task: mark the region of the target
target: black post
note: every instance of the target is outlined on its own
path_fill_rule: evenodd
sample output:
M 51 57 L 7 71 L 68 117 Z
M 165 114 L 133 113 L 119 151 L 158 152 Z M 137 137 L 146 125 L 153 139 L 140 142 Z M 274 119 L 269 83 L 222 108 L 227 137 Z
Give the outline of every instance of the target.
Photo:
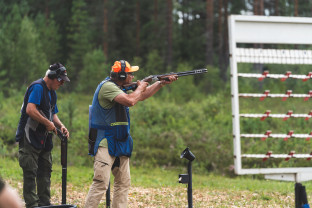
M 68 143 L 67 138 L 61 140 L 61 156 L 62 174 L 62 204 L 66 204 L 66 192 L 67 192 L 66 188 L 67 184 L 66 185 L 67 179 L 67 149 Z
M 106 208 L 110 208 L 110 181 L 108 187 L 108 188 L 106 192 Z
M 188 207 L 191 208 L 193 207 L 192 202 L 192 161 L 189 161 L 188 166 L 188 174 L 189 178 L 188 185 Z
M 303 205 L 307 205 L 308 204 L 307 193 L 306 195 L 306 190 L 305 186 L 302 186 L 301 193 L 302 195 L 301 200 L 302 198 L 302 203 Z
M 182 152 L 182 153 L 180 157 L 181 159 L 184 158 L 188 160 L 189 161 L 188 166 L 188 174 L 179 174 L 179 183 L 188 184 L 187 196 L 188 198 L 188 207 L 191 208 L 193 207 L 192 200 L 192 162 L 195 158 L 195 155 L 190 151 L 188 147 Z
M 301 196 L 300 192 L 302 185 L 301 183 L 295 183 L 295 206 L 296 208 L 300 208 L 301 206 Z
M 301 186 L 303 185 L 300 183 L 295 183 L 295 206 L 296 208 L 309 207 L 306 191 L 305 186 Z

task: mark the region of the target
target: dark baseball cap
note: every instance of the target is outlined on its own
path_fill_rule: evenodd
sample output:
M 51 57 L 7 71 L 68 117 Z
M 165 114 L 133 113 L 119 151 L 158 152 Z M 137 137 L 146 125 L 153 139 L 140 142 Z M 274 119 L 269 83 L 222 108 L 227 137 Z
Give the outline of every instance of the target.
M 67 71 L 65 67 L 66 66 L 64 66 L 60 63 L 55 63 L 51 65 L 50 64 L 49 70 L 54 71 L 55 71 L 55 74 L 58 80 L 59 81 L 63 80 L 69 82 L 70 82 L 70 80 L 67 75 Z
M 67 82 L 70 82 L 70 80 L 67 75 L 67 71 L 65 67 L 64 66 L 60 68 L 61 71 L 59 76 L 58 77 Z

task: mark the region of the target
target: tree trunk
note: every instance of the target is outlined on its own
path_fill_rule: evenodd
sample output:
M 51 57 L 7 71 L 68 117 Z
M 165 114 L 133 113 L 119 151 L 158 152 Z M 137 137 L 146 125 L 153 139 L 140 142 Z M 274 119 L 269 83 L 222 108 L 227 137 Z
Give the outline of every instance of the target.
M 152 34 L 153 32 L 153 37 L 154 39 L 158 39 L 159 37 L 159 32 L 158 15 L 159 15 L 158 12 L 158 0 L 154 0 L 153 15 L 153 29 Z M 154 49 L 158 48 L 157 43 L 158 42 L 153 42 L 155 43 L 151 44 L 153 49 Z
M 255 15 L 263 15 L 264 13 L 264 1 L 262 0 L 254 0 L 253 8 L 254 14 Z
M 172 64 L 172 34 L 173 26 L 172 13 L 173 5 L 172 0 L 167 0 L 167 53 L 166 64 L 167 66 L 171 66 Z
M 219 60 L 220 76 L 223 81 L 227 81 L 226 73 L 228 66 L 229 61 L 228 58 L 229 58 L 228 43 L 228 0 L 219 0 L 218 11 L 218 31 L 219 47 L 218 45 L 219 51 Z
M 136 3 L 136 56 L 139 56 L 140 54 L 140 4 L 139 0 L 137 0 Z
M 264 0 L 259 0 L 259 15 L 264 15 Z
M 259 15 L 259 9 L 258 11 L 259 5 L 259 0 L 254 0 L 253 5 L 253 11 L 254 15 Z
M 182 36 L 183 38 L 188 40 L 189 38 L 189 31 L 188 33 L 189 25 L 189 4 L 188 0 L 184 0 L 179 4 L 181 4 L 182 20 L 183 20 L 182 29 Z
M 221 66 L 221 77 L 225 82 L 227 79 L 226 73 L 229 63 L 229 55 L 228 38 L 228 0 L 224 0 L 224 2 L 223 9 L 224 7 L 223 19 L 224 23 L 223 21 L 224 28 L 223 33 L 223 41 L 222 52 L 222 58 L 220 59 L 223 59 Z
M 48 20 L 50 15 L 49 5 L 49 1 L 51 0 L 46 0 L 45 3 L 45 16 L 46 20 Z
M 279 0 L 275 0 L 274 3 L 274 5 L 275 9 L 273 10 L 275 10 L 274 13 L 275 16 L 279 16 Z
M 298 14 L 298 0 L 294 0 L 294 16 L 296 16 L 297 18 Z
M 108 17 L 107 10 L 108 12 L 107 7 L 108 7 L 107 0 L 104 0 L 104 8 L 103 12 L 104 16 L 103 31 L 104 35 L 103 44 L 103 50 L 105 57 L 108 57 Z
M 154 22 L 156 23 L 158 20 L 158 0 L 154 0 Z
M 206 0 L 206 64 L 211 65 L 213 65 L 213 0 Z
M 220 76 L 223 80 L 224 77 L 223 76 L 222 68 L 223 70 L 222 64 L 223 66 L 223 55 L 224 57 L 223 50 L 222 50 L 224 43 L 225 45 L 223 38 L 223 0 L 219 0 L 218 3 L 218 55 L 219 53 L 218 57 L 219 61 Z

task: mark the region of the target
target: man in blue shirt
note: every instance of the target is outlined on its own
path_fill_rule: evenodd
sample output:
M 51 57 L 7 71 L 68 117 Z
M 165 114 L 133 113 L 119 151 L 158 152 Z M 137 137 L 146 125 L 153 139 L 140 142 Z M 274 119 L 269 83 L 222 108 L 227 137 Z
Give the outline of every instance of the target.
M 70 81 L 67 75 L 66 69 L 61 63 L 56 63 L 51 65 L 47 71 L 45 77 L 33 82 L 27 89 L 21 111 L 21 116 L 16 134 L 16 141 L 19 142 L 19 161 L 20 165 L 23 170 L 23 180 L 24 178 L 23 193 L 24 199 L 26 203 L 26 208 L 30 208 L 40 206 L 50 205 L 50 181 L 52 169 L 52 160 L 51 151 L 53 147 L 52 136 L 51 132 L 57 133 L 56 127 L 58 128 L 69 138 L 69 132 L 57 116 L 58 111 L 57 104 L 57 96 L 55 91 L 66 82 Z

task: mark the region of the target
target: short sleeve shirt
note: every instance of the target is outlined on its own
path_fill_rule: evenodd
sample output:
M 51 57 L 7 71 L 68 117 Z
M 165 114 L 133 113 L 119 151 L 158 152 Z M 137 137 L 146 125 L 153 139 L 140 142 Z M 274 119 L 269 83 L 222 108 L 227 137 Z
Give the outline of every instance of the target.
M 39 84 L 35 84 L 31 86 L 29 90 L 30 94 L 29 93 L 28 103 L 32 103 L 38 105 L 40 105 L 42 96 L 43 94 L 43 87 Z M 54 112 L 51 113 L 55 114 L 59 112 L 58 111 L 57 105 L 55 105 Z M 51 94 L 49 90 L 49 96 L 51 102 Z
M 109 109 L 113 107 L 115 103 L 114 98 L 119 95 L 119 94 L 124 93 L 116 84 L 110 81 L 108 81 L 104 83 L 101 88 L 98 95 L 98 99 L 101 106 L 105 109 Z

